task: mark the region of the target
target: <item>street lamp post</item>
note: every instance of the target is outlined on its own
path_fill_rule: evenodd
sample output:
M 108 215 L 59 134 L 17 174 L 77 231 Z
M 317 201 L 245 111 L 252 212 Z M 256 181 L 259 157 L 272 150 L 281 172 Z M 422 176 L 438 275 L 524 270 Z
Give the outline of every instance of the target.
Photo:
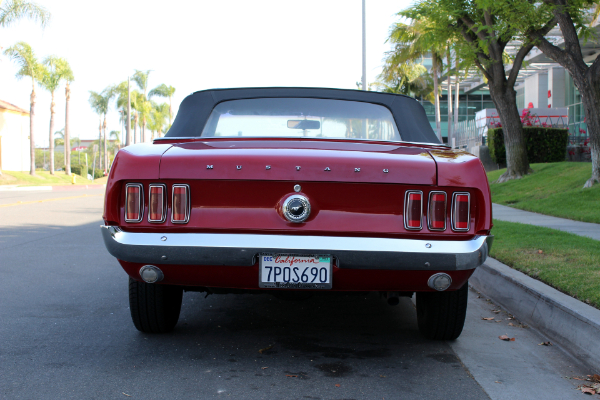
M 367 90 L 366 71 L 366 16 L 365 18 L 366 9 L 365 0 L 362 0 L 362 90 Z

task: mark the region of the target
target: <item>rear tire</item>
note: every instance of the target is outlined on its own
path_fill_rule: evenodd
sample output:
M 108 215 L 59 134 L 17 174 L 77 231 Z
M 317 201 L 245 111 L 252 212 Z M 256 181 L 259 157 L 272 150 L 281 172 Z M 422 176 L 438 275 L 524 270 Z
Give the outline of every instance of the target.
M 139 331 L 147 333 L 164 333 L 172 331 L 177 323 L 179 318 L 182 301 L 182 297 L 183 291 L 181 287 L 171 285 L 151 284 L 136 281 L 129 277 L 129 297 L 131 316 L 135 326 Z
M 420 333 L 428 339 L 439 340 L 453 340 L 459 337 L 463 329 L 467 309 L 468 289 L 468 282 L 461 288 L 457 291 L 441 292 L 418 292 L 416 298 L 417 320 Z

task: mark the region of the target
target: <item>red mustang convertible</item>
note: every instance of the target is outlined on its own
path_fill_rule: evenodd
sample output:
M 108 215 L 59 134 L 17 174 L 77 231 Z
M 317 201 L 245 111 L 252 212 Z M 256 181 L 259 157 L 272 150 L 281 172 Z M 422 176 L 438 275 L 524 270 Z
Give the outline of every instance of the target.
M 308 88 L 246 88 L 199 91 L 184 99 L 170 132 L 152 143 L 127 146 L 116 157 L 107 183 L 102 231 L 105 245 L 129 276 L 130 311 L 136 328 L 144 332 L 166 332 L 172 330 L 178 321 L 184 290 L 221 294 L 259 292 L 298 298 L 320 292 L 380 292 L 394 305 L 400 296 L 416 296 L 419 332 L 431 339 L 456 339 L 461 333 L 466 313 L 469 277 L 486 259 L 491 243 L 491 202 L 488 181 L 481 163 L 475 156 L 443 146 L 433 132 L 423 108 L 415 99 L 400 95 L 351 90 Z

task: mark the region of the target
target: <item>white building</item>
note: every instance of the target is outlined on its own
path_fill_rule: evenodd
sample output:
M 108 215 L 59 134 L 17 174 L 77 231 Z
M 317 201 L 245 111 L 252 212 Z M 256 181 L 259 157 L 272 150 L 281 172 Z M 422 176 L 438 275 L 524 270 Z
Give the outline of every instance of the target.
M 0 100 L 0 171 L 4 170 L 11 171 L 30 171 L 30 151 L 29 128 L 29 112 L 3 100 Z

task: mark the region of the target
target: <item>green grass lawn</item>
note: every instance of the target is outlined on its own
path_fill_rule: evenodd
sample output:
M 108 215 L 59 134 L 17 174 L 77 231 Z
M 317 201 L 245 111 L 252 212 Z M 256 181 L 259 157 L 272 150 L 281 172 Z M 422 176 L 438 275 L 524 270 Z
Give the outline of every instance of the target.
M 506 170 L 504 169 L 488 173 L 493 202 L 524 210 L 586 222 L 600 223 L 600 184 L 595 184 L 592 188 L 582 189 L 583 185 L 591 175 L 591 163 L 564 162 L 550 163 L 532 164 L 533 173 L 520 179 L 498 184 L 493 182 Z
M 494 220 L 494 226 L 492 232 L 495 236 L 490 256 L 505 264 L 545 283 L 563 292 L 600 309 L 600 241 L 595 240 L 552 229 L 517 223 Z
M 71 185 L 71 177 L 66 175 L 63 171 L 56 171 L 54 175 L 50 175 L 49 171 L 36 171 L 36 176 L 32 176 L 27 172 L 2 171 L 2 176 L 0 176 L 0 185 L 38 186 L 51 185 Z M 77 175 L 76 180 L 76 184 L 84 184 L 101 183 L 96 180 L 95 183 Z

